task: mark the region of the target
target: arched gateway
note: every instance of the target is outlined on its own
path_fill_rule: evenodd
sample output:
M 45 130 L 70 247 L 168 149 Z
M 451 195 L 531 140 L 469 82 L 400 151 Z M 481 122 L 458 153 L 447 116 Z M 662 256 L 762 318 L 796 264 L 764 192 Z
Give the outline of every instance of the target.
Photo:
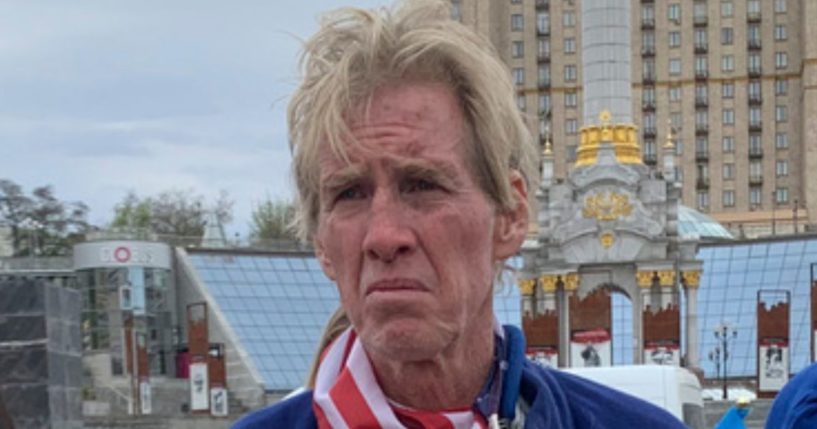
M 627 296 L 632 304 L 633 362 L 671 364 L 698 367 L 695 295 L 702 263 L 695 259 L 697 240 L 683 240 L 678 233 L 677 223 L 680 187 L 672 177 L 673 152 L 671 137 L 665 147 L 664 174 L 653 171 L 641 163 L 638 151 L 631 160 L 621 155 L 632 130 L 608 124 L 606 111 L 600 125 L 582 129 L 583 143 L 579 149 L 579 161 L 564 182 L 553 182 L 552 171 L 553 157 L 548 144 L 543 155 L 543 178 L 537 193 L 539 204 L 537 240 L 527 242 L 523 249 L 523 273 L 521 281 L 523 324 L 532 356 L 553 364 L 569 367 L 607 365 L 612 363 L 612 326 L 611 293 L 617 292 Z M 686 328 L 685 356 L 681 356 L 680 292 L 685 292 Z

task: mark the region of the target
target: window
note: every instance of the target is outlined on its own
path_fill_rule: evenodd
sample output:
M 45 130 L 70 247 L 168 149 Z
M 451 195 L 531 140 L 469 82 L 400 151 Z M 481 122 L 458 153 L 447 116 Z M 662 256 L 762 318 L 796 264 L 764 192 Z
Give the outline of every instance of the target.
M 705 110 L 697 110 L 695 114 L 695 119 L 696 129 L 706 129 L 708 125 L 708 112 Z
M 721 17 L 725 17 L 724 18 L 733 16 L 733 4 L 731 0 L 725 0 L 721 2 Z
M 760 125 L 761 123 L 761 110 L 760 108 L 756 106 L 752 106 L 749 110 L 749 119 L 750 125 Z
M 549 94 L 539 94 L 538 99 L 538 108 L 540 114 L 545 114 L 551 111 L 550 95 Z
M 563 26 L 566 27 L 574 27 L 575 25 L 575 13 L 572 11 L 565 11 L 563 15 Z
M 565 133 L 569 135 L 573 135 L 577 134 L 578 130 L 578 123 L 577 119 L 567 119 L 565 123 Z
M 749 169 L 750 177 L 753 178 L 758 178 L 762 177 L 762 164 L 758 161 L 751 161 L 749 165 Z
M 734 137 L 732 136 L 724 136 L 722 139 L 722 149 L 724 153 L 730 153 L 734 152 L 735 145 L 734 144 Z
M 643 4 L 641 8 L 641 14 L 642 22 L 654 22 L 655 17 L 654 10 L 653 6 L 649 4 Z
M 785 52 L 776 52 L 775 55 L 775 65 L 777 69 L 787 68 L 788 64 L 788 60 L 787 53 Z
M 694 42 L 696 47 L 707 47 L 708 44 L 707 33 L 706 29 L 696 28 L 694 31 Z
M 776 122 L 786 122 L 787 120 L 787 106 L 783 105 L 777 105 L 775 108 L 775 118 Z
M 776 163 L 776 173 L 777 177 L 781 177 L 788 176 L 788 161 L 786 160 L 777 160 Z
M 520 86 L 524 85 L 525 81 L 525 76 L 524 69 L 522 68 L 513 68 L 513 71 L 512 71 L 514 83 L 518 86 Z
M 697 137 L 695 141 L 696 151 L 696 153 L 704 154 L 708 154 L 709 150 L 709 148 L 708 141 L 706 137 Z
M 566 91 L 564 95 L 564 103 L 566 108 L 575 108 L 577 105 L 577 93 L 574 91 Z
M 722 116 L 724 126 L 725 125 L 734 125 L 735 119 L 735 114 L 733 109 L 723 109 Z
M 681 87 L 677 85 L 670 85 L 668 91 L 668 97 L 671 102 L 677 102 L 681 100 Z
M 778 187 L 775 191 L 775 200 L 777 204 L 787 204 L 789 200 L 788 189 L 789 188 L 782 187 Z
M 747 39 L 751 41 L 760 41 L 760 26 L 757 24 L 751 24 L 747 26 Z
M 750 204 L 753 206 L 757 206 L 761 205 L 761 188 L 759 187 L 751 187 L 750 190 Z
M 672 31 L 668 33 L 669 47 L 672 48 L 679 47 L 681 44 L 681 33 L 678 31 Z
M 733 98 L 734 96 L 734 83 L 732 82 L 723 82 L 721 86 L 722 98 Z
M 730 180 L 734 179 L 735 170 L 735 166 L 734 163 L 724 163 L 723 166 L 723 179 L 726 180 Z
M 564 41 L 564 53 L 567 54 L 572 54 L 576 52 L 576 42 L 575 38 L 565 38 Z
M 761 85 L 759 80 L 750 80 L 747 87 L 747 91 L 749 99 L 761 99 Z
M 709 195 L 708 191 L 700 191 L 698 192 L 697 193 L 697 204 L 699 209 L 704 209 L 708 208 L 709 204 Z
M 775 81 L 775 95 L 786 95 L 788 91 L 788 81 L 784 78 L 777 78 Z
M 511 17 L 511 29 L 514 31 L 522 31 L 523 29 L 523 15 L 521 14 L 512 14 Z
M 526 98 L 524 94 L 519 94 L 521 95 L 517 95 L 517 105 L 519 109 L 520 110 L 524 112 L 525 110 L 526 112 Z
M 680 58 L 671 58 L 669 61 L 669 74 L 672 75 L 679 75 L 681 72 L 681 62 Z
M 521 4 L 522 2 L 522 0 L 511 0 L 511 3 L 514 4 Z
M 549 25 L 550 27 L 549 14 L 546 12 L 538 12 L 537 15 L 537 31 L 541 34 L 549 34 Z
M 776 13 L 785 13 L 787 10 L 787 1 L 785 0 L 775 0 L 775 4 L 774 9 Z
M 755 53 L 752 53 L 748 55 L 747 60 L 748 68 L 751 70 L 757 70 L 759 71 L 761 67 L 761 59 L 759 54 Z
M 656 95 L 655 91 L 655 87 L 645 87 L 642 93 L 642 102 L 645 103 L 655 103 Z
M 655 32 L 643 32 L 642 35 L 642 41 L 641 41 L 643 49 L 651 49 L 654 53 L 655 43 Z
M 747 3 L 747 11 L 751 14 L 760 14 L 761 10 L 760 4 L 760 0 L 748 0 Z
M 693 14 L 696 21 L 700 18 L 705 19 L 707 18 L 707 4 L 703 1 L 696 1 L 693 6 Z
M 671 127 L 675 130 L 680 130 L 682 127 L 682 123 L 683 117 L 681 113 L 679 112 L 671 112 L 670 115 L 670 123 Z
M 524 42 L 522 41 L 513 41 L 512 44 L 512 57 L 515 58 L 522 58 L 524 55 Z
M 762 153 L 762 143 L 760 134 L 755 133 L 749 135 L 749 153 Z M 757 174 L 760 174 L 761 171 L 758 162 L 758 167 Z
M 655 129 L 656 125 L 656 117 L 655 112 L 645 112 L 642 119 L 642 124 L 645 129 Z
M 538 82 L 539 86 L 546 86 L 550 84 L 550 68 L 548 64 L 540 64 L 537 69 L 538 71 Z
M 568 82 L 576 81 L 577 79 L 577 70 L 575 65 L 566 65 L 564 68 L 564 80 Z
M 669 5 L 668 10 L 668 20 L 675 23 L 679 24 L 681 21 L 681 11 L 679 3 L 674 3 Z
M 706 56 L 695 56 L 695 71 L 696 75 L 702 75 L 700 74 L 706 75 L 708 68 L 708 62 Z
M 645 140 L 644 143 L 644 156 L 654 158 L 656 155 L 656 145 L 655 141 L 649 140 Z
M 721 44 L 724 45 L 731 45 L 733 44 L 734 36 L 733 28 L 729 27 L 725 27 L 721 29 Z
M 457 21 L 462 21 L 461 10 L 461 5 L 459 0 L 452 0 L 451 19 Z
M 550 58 L 550 44 L 548 39 L 538 39 L 537 44 L 537 53 L 540 58 Z
M 735 194 L 734 190 L 724 190 L 723 193 L 722 198 L 722 202 L 724 207 L 734 207 L 735 203 Z
M 776 133 L 775 138 L 775 147 L 778 149 L 787 149 L 788 147 L 788 141 L 787 134 L 785 133 Z
M 696 100 L 697 99 L 709 100 L 708 99 L 708 88 L 706 84 L 696 84 L 695 89 Z
M 733 55 L 723 55 L 722 58 L 722 71 L 727 72 L 732 72 L 734 69 L 734 59 Z
M 656 75 L 655 70 L 655 64 L 654 59 L 650 58 L 643 61 L 642 66 L 643 79 L 650 79 L 654 80 Z
M 774 36 L 776 41 L 783 41 L 787 40 L 787 30 L 785 25 L 776 25 L 774 31 Z

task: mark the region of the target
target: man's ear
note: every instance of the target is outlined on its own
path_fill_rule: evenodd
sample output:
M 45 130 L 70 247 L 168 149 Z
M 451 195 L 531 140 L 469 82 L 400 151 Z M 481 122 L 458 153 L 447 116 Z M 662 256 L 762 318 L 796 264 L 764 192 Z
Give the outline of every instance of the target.
M 527 234 L 529 223 L 529 209 L 527 187 L 525 180 L 518 171 L 513 170 L 509 176 L 513 197 L 515 201 L 515 206 L 511 208 L 498 213 L 497 220 L 494 230 L 494 260 L 500 260 L 505 259 L 510 257 L 517 253 L 523 242 Z
M 315 249 L 315 253 L 318 260 L 324 272 L 330 280 L 335 281 L 336 279 L 334 267 L 331 262 L 326 253 L 324 244 L 322 240 L 318 238 L 318 234 L 316 232 L 313 236 L 313 245 Z

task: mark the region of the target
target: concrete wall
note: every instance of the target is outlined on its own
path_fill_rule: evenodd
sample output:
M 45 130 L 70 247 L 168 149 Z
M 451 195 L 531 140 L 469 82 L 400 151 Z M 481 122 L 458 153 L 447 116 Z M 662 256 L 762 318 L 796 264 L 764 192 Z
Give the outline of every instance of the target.
M 46 282 L 23 279 L 7 279 L 0 282 L 0 369 L 0 393 L 5 403 L 6 410 L 17 429 L 36 428 L 82 428 L 80 387 L 82 383 L 81 342 L 79 321 L 80 317 L 80 296 L 76 291 L 52 285 Z

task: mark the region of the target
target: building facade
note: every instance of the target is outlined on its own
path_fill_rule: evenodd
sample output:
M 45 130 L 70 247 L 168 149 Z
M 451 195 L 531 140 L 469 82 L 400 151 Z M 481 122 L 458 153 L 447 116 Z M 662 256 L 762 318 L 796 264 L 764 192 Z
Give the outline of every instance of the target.
M 807 0 L 698 0 L 690 1 L 620 0 L 629 3 L 632 112 L 645 165 L 658 166 L 665 135 L 673 132 L 678 160 L 676 176 L 681 184 L 683 204 L 709 214 L 739 236 L 754 236 L 786 233 L 817 225 L 817 181 L 807 179 L 817 166 L 817 31 L 807 24 L 817 18 L 817 3 Z M 581 128 L 588 125 L 584 89 L 582 0 L 452 0 L 453 16 L 487 37 L 507 64 L 518 90 L 518 105 L 543 147 L 548 134 L 553 144 L 555 178 L 566 178 L 577 157 Z

